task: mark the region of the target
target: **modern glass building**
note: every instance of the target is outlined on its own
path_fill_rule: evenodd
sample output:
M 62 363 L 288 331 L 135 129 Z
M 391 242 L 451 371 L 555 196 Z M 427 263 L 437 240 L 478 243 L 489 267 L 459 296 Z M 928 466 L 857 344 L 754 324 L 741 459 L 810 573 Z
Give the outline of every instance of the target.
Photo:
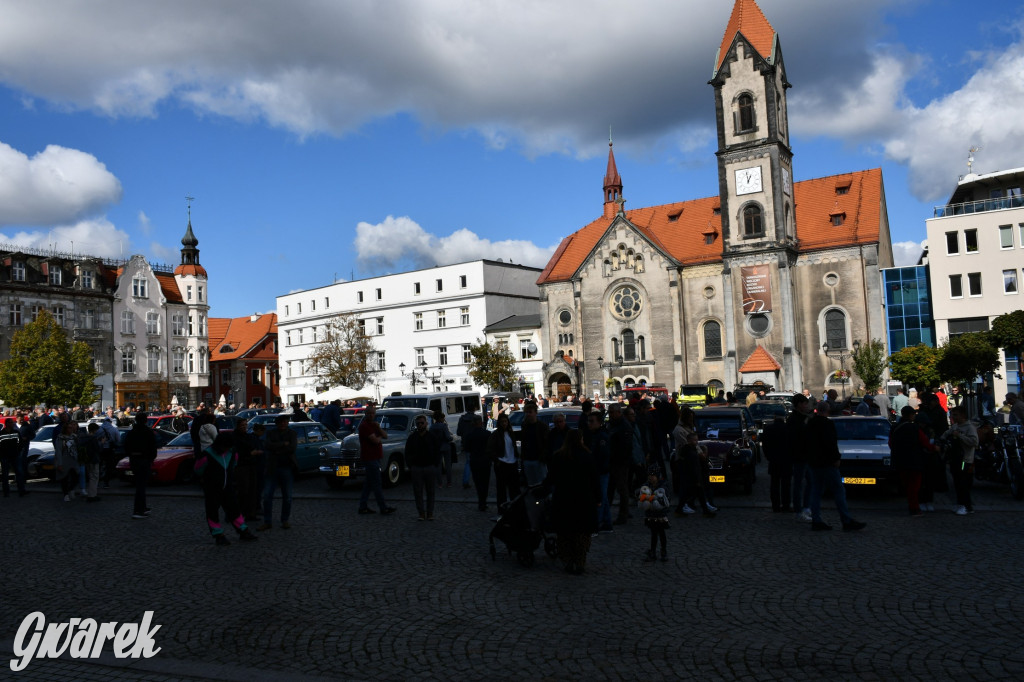
M 914 346 L 923 343 L 934 348 L 936 342 L 927 264 L 909 267 L 889 268 L 881 270 L 885 297 L 888 337 L 888 350 L 890 354 L 898 351 L 907 346 Z

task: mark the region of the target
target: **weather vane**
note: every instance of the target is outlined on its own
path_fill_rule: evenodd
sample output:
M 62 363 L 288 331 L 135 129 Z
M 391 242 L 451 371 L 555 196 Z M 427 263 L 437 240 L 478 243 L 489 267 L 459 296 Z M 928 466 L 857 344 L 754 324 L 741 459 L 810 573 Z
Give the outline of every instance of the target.
M 191 204 L 195 199 L 194 197 L 186 195 L 187 207 L 188 219 L 190 223 L 191 211 Z

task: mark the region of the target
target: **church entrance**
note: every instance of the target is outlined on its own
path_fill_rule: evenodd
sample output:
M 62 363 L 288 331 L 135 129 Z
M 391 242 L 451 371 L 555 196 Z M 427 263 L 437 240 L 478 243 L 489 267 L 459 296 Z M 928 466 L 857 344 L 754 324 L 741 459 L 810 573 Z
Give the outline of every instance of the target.
M 566 401 L 572 393 L 572 386 L 570 378 L 565 373 L 556 373 L 550 379 L 551 389 L 551 393 L 558 402 Z

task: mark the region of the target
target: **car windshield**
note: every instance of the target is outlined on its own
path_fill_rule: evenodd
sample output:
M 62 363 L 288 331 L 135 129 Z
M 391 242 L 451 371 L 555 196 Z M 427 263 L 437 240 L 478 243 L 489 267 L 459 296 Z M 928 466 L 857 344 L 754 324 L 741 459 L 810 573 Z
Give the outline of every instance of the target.
M 681 395 L 684 397 L 705 397 L 708 393 L 707 387 L 702 385 L 696 386 L 684 386 L 681 387 Z
M 787 411 L 785 405 L 778 401 L 760 401 L 760 400 L 748 406 L 749 409 L 754 419 L 763 420 L 767 420 L 776 417 L 787 418 Z
M 52 434 L 57 425 L 45 425 L 37 431 L 36 436 L 32 439 L 35 441 L 48 441 L 52 440 Z
M 380 424 L 382 429 L 386 431 L 394 430 L 403 432 L 407 430 L 410 418 L 406 415 L 393 415 L 377 414 L 375 420 Z
M 702 415 L 698 414 L 694 419 L 698 434 L 703 438 L 724 440 L 741 438 L 742 434 L 742 425 L 739 415 L 734 416 L 728 415 Z
M 839 440 L 882 441 L 887 441 L 890 434 L 890 426 L 887 420 L 881 419 L 857 418 L 833 420 Z
M 168 446 L 181 447 L 191 447 L 193 444 L 191 435 L 189 432 L 185 432 L 172 439 L 168 444 Z
M 560 414 L 563 414 L 565 418 L 567 426 L 571 428 L 577 428 L 582 414 L 581 412 L 566 412 Z M 552 426 L 555 413 L 538 412 L 538 420 L 549 426 Z
M 383 399 L 382 408 L 419 408 L 423 409 L 427 408 L 427 397 L 405 396 L 396 396 L 394 397 L 387 397 Z

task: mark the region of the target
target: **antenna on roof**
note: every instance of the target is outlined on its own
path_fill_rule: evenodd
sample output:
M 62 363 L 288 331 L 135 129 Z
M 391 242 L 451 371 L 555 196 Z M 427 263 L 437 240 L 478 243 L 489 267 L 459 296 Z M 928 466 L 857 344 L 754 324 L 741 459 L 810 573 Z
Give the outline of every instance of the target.
M 967 159 L 968 174 L 973 173 L 972 168 L 974 160 L 974 153 L 981 150 L 983 148 L 976 146 L 972 146 L 969 150 L 968 161 Z
M 609 129 L 609 145 L 611 146 L 613 141 L 612 138 L 612 127 L 610 124 Z

